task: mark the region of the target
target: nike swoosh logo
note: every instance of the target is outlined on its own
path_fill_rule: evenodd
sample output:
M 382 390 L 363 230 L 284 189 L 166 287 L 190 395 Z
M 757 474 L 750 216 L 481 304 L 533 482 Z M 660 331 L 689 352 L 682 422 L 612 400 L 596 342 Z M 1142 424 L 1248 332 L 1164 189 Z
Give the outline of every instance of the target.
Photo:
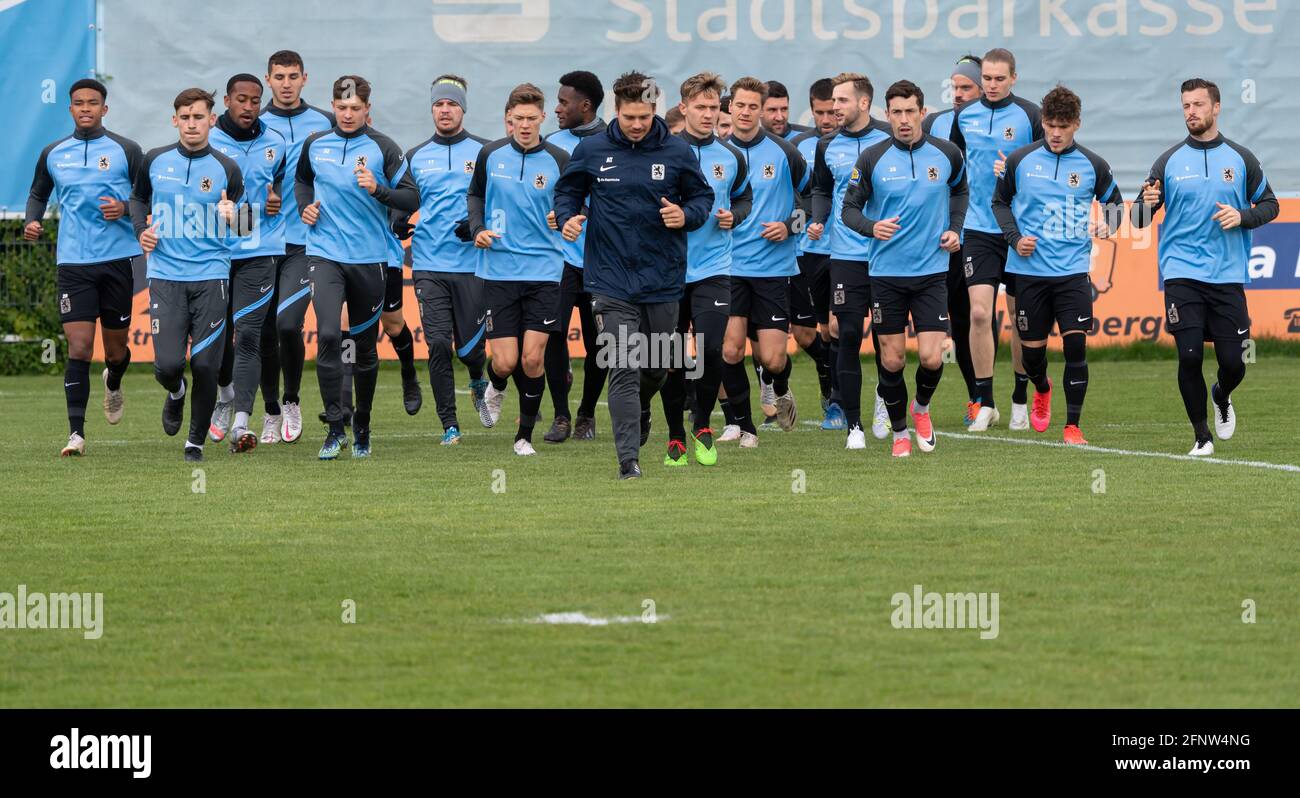
M 270 284 L 266 286 L 259 289 L 259 293 L 263 293 L 263 294 L 270 290 L 272 286 Z
M 943 321 L 949 320 L 949 316 L 940 315 L 938 320 Z
M 599 168 L 599 172 L 604 172 L 613 169 L 617 168 L 617 164 L 613 166 L 603 166 Z
M 396 309 L 400 301 L 397 303 L 393 303 L 388 306 L 388 310 Z
M 720 307 L 726 306 L 730 303 L 724 302 L 719 302 L 715 300 L 713 304 L 715 305 L 713 306 Z
M 221 321 L 219 319 L 218 321 L 210 323 L 210 329 L 214 329 L 220 325 Z
M 525 397 L 528 398 L 540 398 L 541 394 L 534 395 L 528 394 L 525 393 Z
M 557 321 L 559 319 L 552 319 L 548 320 L 544 320 L 544 325 L 549 325 Z
M 308 279 L 300 279 L 300 284 L 302 285 L 306 285 L 311 281 Z
M 378 310 L 383 304 L 382 300 L 381 303 L 380 303 L 375 306 L 371 307 L 371 312 L 374 312 Z
M 1090 317 L 1079 317 L 1078 316 L 1077 321 L 1081 323 L 1086 321 L 1090 319 L 1092 317 L 1088 316 Z
M 772 318 L 771 316 L 771 321 L 776 322 L 782 321 L 786 319 L 783 317 L 779 318 L 774 316 Z
M 73 387 L 79 384 L 79 382 L 75 382 L 73 383 L 65 383 L 65 388 L 68 387 Z
M 1073 386 L 1086 384 L 1087 381 L 1071 381 L 1069 385 Z
M 797 314 L 795 318 L 799 320 L 811 318 L 813 317 L 810 315 Z
M 481 316 L 477 319 L 476 324 L 481 324 L 484 322 L 485 316 L 486 315 L 482 316 Z
M 123 316 L 118 320 L 123 321 L 127 321 L 131 318 L 130 315 L 125 315 L 127 316 Z
M 1250 328 L 1246 328 L 1237 331 L 1237 334 L 1244 334 L 1248 332 Z

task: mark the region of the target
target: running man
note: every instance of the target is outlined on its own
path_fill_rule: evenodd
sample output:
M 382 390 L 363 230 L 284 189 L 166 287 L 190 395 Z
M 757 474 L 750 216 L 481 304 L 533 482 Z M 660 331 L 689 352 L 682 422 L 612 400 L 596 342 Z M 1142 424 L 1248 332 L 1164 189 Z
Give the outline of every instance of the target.
M 191 416 L 184 454 L 185 461 L 202 461 L 203 448 L 216 399 L 217 379 L 225 345 L 225 329 L 229 298 L 229 278 L 234 238 L 251 232 L 252 216 L 248 205 L 239 205 L 245 191 L 239 164 L 209 147 L 209 135 L 216 121 L 212 94 L 190 87 L 175 97 L 173 123 L 179 132 L 179 142 L 152 150 L 145 155 L 131 195 L 131 219 L 143 252 L 148 256 L 147 269 L 155 378 L 168 392 L 162 411 L 163 432 L 173 437 L 182 426 L 185 394 L 191 393 Z M 184 378 L 187 344 L 193 385 Z
M 893 429 L 892 457 L 910 457 L 911 439 L 907 425 L 906 336 L 909 317 L 917 338 L 919 361 L 915 376 L 916 392 L 910 411 L 916 425 L 918 448 L 931 453 L 937 443 L 928 407 L 943 373 L 942 351 L 947 332 L 946 274 L 949 254 L 958 251 L 968 200 L 963 158 L 953 143 L 923 133 L 924 97 L 921 88 L 906 80 L 891 84 L 885 95 L 888 117 L 893 130 L 893 138 L 866 149 L 855 166 L 844 202 L 842 221 L 849 229 L 874 238 L 870 268 L 872 325 L 881 351 L 880 389 Z
M 378 370 L 377 333 L 385 293 L 391 233 L 388 215 L 390 209 L 413 212 L 419 207 L 419 194 L 401 150 L 392 140 L 367 125 L 370 110 L 371 84 L 362 77 L 348 74 L 335 81 L 332 91 L 335 127 L 311 135 L 304 143 L 297 167 L 295 189 L 303 223 L 308 226 L 307 244 L 312 304 L 318 327 L 317 375 L 329 429 L 318 457 L 322 460 L 336 460 L 346 444 L 341 393 L 344 359 L 354 364 L 356 407 L 352 417 L 354 459 L 371 455 L 370 416 Z M 346 302 L 350 327 L 348 352 L 343 352 L 341 317 Z
M 512 374 L 520 394 L 520 419 L 513 445 L 515 455 L 536 455 L 531 439 L 545 385 L 544 353 L 549 337 L 559 329 L 560 287 L 564 264 L 560 235 L 553 225 L 554 193 L 569 156 L 563 149 L 542 139 L 539 130 L 545 118 L 543 92 L 532 84 L 520 84 L 510 92 L 505 109 L 511 124 L 512 135 L 481 147 L 468 190 L 469 233 L 480 254 L 476 274 L 484 280 L 486 336 L 493 343 L 485 405 L 492 425 L 499 420 L 504 394 Z
M 24 240 L 35 241 L 44 233 L 41 221 L 52 194 L 61 210 L 56 252 L 59 311 L 69 351 L 63 379 L 70 434 L 61 456 L 85 455 L 85 414 L 90 392 L 89 368 L 94 346 L 96 319 L 100 322 L 106 362 L 102 377 L 105 388 L 104 411 L 108 424 L 119 424 L 125 408 L 121 380 L 130 362 L 128 335 L 132 309 L 133 285 L 132 259 L 143 252 L 131 229 L 128 204 L 133 184 L 144 157 L 138 144 L 104 128 L 102 119 L 108 114 L 106 86 L 93 79 L 80 79 L 71 86 L 69 111 L 75 131 L 41 150 L 25 210 Z
M 1168 327 L 1178 348 L 1178 385 L 1195 438 L 1191 456 L 1213 456 L 1215 446 L 1206 419 L 1207 392 L 1202 372 L 1205 340 L 1213 340 L 1218 367 L 1217 381 L 1210 392 L 1214 405 L 1215 432 L 1220 440 L 1229 440 L 1235 432 L 1236 414 L 1230 396 L 1245 378 L 1244 352 L 1250 337 L 1250 320 L 1244 290 L 1251 250 L 1252 231 L 1276 218 L 1281 208 L 1255 155 L 1247 148 L 1221 135 L 1217 120 L 1221 110 L 1219 87 L 1210 81 L 1194 77 L 1181 85 L 1181 100 L 1188 137 L 1158 157 L 1131 212 L 1134 226 L 1149 227 L 1157 210 L 1166 208 L 1158 249 Z

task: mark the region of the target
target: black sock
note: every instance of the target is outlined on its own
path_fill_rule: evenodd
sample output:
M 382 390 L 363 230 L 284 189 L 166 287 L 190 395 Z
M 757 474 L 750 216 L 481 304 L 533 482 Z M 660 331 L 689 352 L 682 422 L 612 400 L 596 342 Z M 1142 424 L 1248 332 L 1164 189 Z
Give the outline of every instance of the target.
M 106 362 L 108 374 L 106 382 L 109 390 L 115 391 L 120 389 L 121 385 L 121 381 L 131 361 L 131 355 L 128 347 L 122 360 L 116 363 L 110 362 Z
M 983 407 L 995 407 L 993 389 L 993 376 L 983 378 L 977 378 L 975 383 L 979 396 L 978 400 Z
M 785 395 L 789 390 L 789 378 L 792 371 L 792 361 L 787 355 L 785 366 L 781 372 L 773 375 L 772 383 L 775 394 L 779 397 Z
M 902 370 L 892 372 L 882 369 L 880 387 L 880 394 L 885 403 L 891 422 L 892 429 L 897 433 L 907 429 L 906 419 L 907 389 Z
M 483 379 L 486 359 L 481 353 L 479 355 L 468 360 L 462 360 L 467 369 L 470 379 L 474 381 Z
M 544 351 L 544 376 L 552 401 L 554 418 L 571 419 L 568 402 L 571 370 L 566 334 L 554 333 L 549 336 Z
M 1178 348 L 1178 383 L 1181 397 L 1184 402 L 1186 414 L 1195 431 L 1197 442 L 1212 440 L 1208 430 L 1206 401 L 1207 392 L 1202 373 L 1204 342 L 1198 330 L 1185 330 L 1174 333 L 1176 344 Z
M 667 378 L 661 391 L 661 396 L 670 440 L 685 440 L 685 433 L 683 416 L 687 393 L 685 375 L 681 369 L 675 369 L 668 372 Z
M 498 392 L 507 390 L 509 382 L 510 375 L 504 376 L 497 374 L 494 367 L 488 367 L 487 374 L 492 385 Z
M 1027 389 L 1030 379 L 1028 373 L 1014 372 L 1014 384 L 1012 398 L 1013 404 L 1020 404 L 1022 405 L 1027 403 Z M 1028 371 L 1028 365 L 1025 363 L 1026 372 Z
M 831 337 L 827 343 L 825 352 L 824 367 L 829 371 L 830 387 L 829 401 L 841 405 L 842 399 L 839 384 L 838 366 L 839 348 L 839 337 Z
M 1231 394 L 1244 380 L 1246 368 L 1239 342 L 1230 340 L 1215 341 L 1215 352 L 1218 365 L 1215 402 L 1222 407 L 1226 407 Z
M 1046 347 L 1036 347 L 1022 346 L 1022 360 L 1025 370 L 1025 380 L 1032 383 L 1038 393 L 1046 393 L 1050 386 L 1047 375 L 1047 356 Z M 1013 398 L 1014 402 L 1022 404 L 1026 402 L 1025 390 L 1018 384 L 1022 375 L 1016 374 L 1017 389 L 1022 394 L 1019 400 Z
M 724 366 L 723 380 L 727 395 L 727 403 L 731 410 L 731 419 L 728 423 L 738 424 L 742 431 L 756 434 L 757 430 L 754 424 L 750 399 L 750 389 L 747 373 L 743 362 Z
M 368 431 L 370 426 L 370 411 L 366 410 L 356 409 L 353 414 L 352 423 L 354 434 Z
M 1067 408 L 1067 425 L 1078 426 L 1081 416 L 1082 408 L 1086 394 L 1089 376 L 1089 372 L 1086 357 L 1086 339 L 1084 334 L 1069 334 L 1064 337 L 1064 349 L 1065 365 L 1063 377 Z
M 724 424 L 728 426 L 738 425 L 735 413 L 731 405 L 729 396 L 721 400 L 721 405 L 724 418 Z
M 522 439 L 531 442 L 533 429 L 540 408 L 545 386 L 545 376 L 529 377 L 521 368 L 516 370 L 515 381 L 520 393 L 520 419 L 517 434 L 515 440 Z
M 409 379 L 415 375 L 413 337 L 408 326 L 404 324 L 400 333 L 396 336 L 389 339 L 401 363 L 401 372 L 404 379 Z
M 824 399 L 829 397 L 831 389 L 830 376 L 830 371 L 826 363 L 826 354 L 827 344 L 821 339 L 820 335 L 815 335 L 811 344 L 804 348 L 815 366 L 818 375 L 820 394 Z
M 85 415 L 90 393 L 89 378 L 89 361 L 68 359 L 65 368 L 64 385 L 70 432 L 84 436 Z
M 861 426 L 862 368 L 860 354 L 865 318 L 862 314 L 852 313 L 838 313 L 840 335 L 837 367 L 841 404 L 848 429 Z
M 938 368 L 933 370 L 926 368 L 922 365 L 918 364 L 915 374 L 916 386 L 916 404 L 922 406 L 928 406 L 941 379 L 943 370 L 942 361 Z

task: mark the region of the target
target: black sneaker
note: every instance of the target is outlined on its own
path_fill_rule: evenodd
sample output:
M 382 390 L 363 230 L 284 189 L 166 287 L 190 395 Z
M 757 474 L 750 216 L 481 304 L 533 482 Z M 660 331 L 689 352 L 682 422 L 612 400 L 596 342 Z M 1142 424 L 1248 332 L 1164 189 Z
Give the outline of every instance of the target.
M 640 426 L 640 447 L 646 445 L 650 435 L 652 423 L 651 413 L 647 411 L 641 413 Z
M 574 421 L 573 434 L 573 439 L 586 441 L 595 439 L 595 427 L 593 418 L 579 415 Z
M 175 436 L 182 425 L 184 412 L 184 403 L 187 396 L 187 389 L 179 399 L 172 399 L 170 393 L 166 393 L 162 410 L 162 424 L 164 432 L 169 436 Z M 182 381 L 183 390 L 188 388 L 187 382 L 183 376 Z
M 642 474 L 637 459 L 630 459 L 620 463 L 619 480 L 637 479 L 641 478 Z
M 417 373 L 413 370 L 408 374 L 402 373 L 403 398 L 404 408 L 408 415 L 416 415 L 422 407 L 422 395 Z
M 572 433 L 572 427 L 569 419 L 564 417 L 557 417 L 554 421 L 549 431 L 544 435 L 543 440 L 548 443 L 562 443 L 570 437 Z
M 189 446 L 187 445 L 184 450 L 184 460 L 187 462 L 199 462 L 203 461 L 203 450 L 201 447 Z

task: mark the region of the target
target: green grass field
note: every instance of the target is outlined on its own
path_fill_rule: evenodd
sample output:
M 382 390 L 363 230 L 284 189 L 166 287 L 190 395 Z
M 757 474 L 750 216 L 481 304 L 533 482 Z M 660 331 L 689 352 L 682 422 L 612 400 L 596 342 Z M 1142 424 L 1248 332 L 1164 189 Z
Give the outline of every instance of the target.
M 210 442 L 199 494 L 180 445 L 160 430 L 161 392 L 147 365 L 133 367 L 125 385 L 128 415 L 119 427 L 107 427 L 92 391 L 86 459 L 59 459 L 67 427 L 57 376 L 0 379 L 0 591 L 104 593 L 103 638 L 86 641 L 77 630 L 0 630 L 0 706 L 1300 706 L 1300 431 L 1296 421 L 1300 358 L 1263 355 L 1237 395 L 1238 435 L 1218 447 L 1219 459 L 1289 465 L 1293 470 L 1017 444 L 1000 439 L 1058 441 L 1065 408 L 1059 390 L 1050 433 L 1009 433 L 1004 424 L 984 440 L 941 436 L 938 451 L 895 463 L 871 436 L 867 452 L 846 452 L 842 436 L 804 423 L 793 433 L 764 433 L 755 452 L 724 445 L 717 468 L 664 469 L 662 416 L 642 457 L 645 479 L 620 484 L 604 406 L 596 442 L 546 445 L 539 426 L 536 458 L 516 458 L 510 450 L 518 397 L 512 385 L 501 426 L 484 431 L 462 395 L 463 445 L 443 449 L 430 394 L 414 419 L 402 413 L 397 372 L 386 365 L 377 397 L 373 459 L 320 463 L 315 372 L 307 372 L 303 394 L 312 418 L 301 442 L 233 456 Z M 1095 448 L 1183 455 L 1192 446 L 1170 361 L 1108 362 L 1096 358 L 1083 428 Z M 1001 634 L 983 641 L 976 630 L 899 630 L 892 627 L 890 597 L 917 584 L 938 592 L 998 592 Z M 960 433 L 964 400 L 957 368 L 949 367 L 934 403 L 938 428 Z M 801 358 L 794 382 L 806 422 L 819 418 L 812 367 Z M 603 626 L 549 625 L 528 621 L 562 611 L 637 621 Z M 1000 364 L 998 398 L 1005 403 L 1011 387 L 1009 367 Z M 646 599 L 656 602 L 657 624 L 639 622 Z M 344 600 L 356 601 L 356 623 L 342 623 Z M 1242 623 L 1246 599 L 1256 602 L 1257 623 Z M 797 469 L 806 476 L 806 493 L 794 492 Z

